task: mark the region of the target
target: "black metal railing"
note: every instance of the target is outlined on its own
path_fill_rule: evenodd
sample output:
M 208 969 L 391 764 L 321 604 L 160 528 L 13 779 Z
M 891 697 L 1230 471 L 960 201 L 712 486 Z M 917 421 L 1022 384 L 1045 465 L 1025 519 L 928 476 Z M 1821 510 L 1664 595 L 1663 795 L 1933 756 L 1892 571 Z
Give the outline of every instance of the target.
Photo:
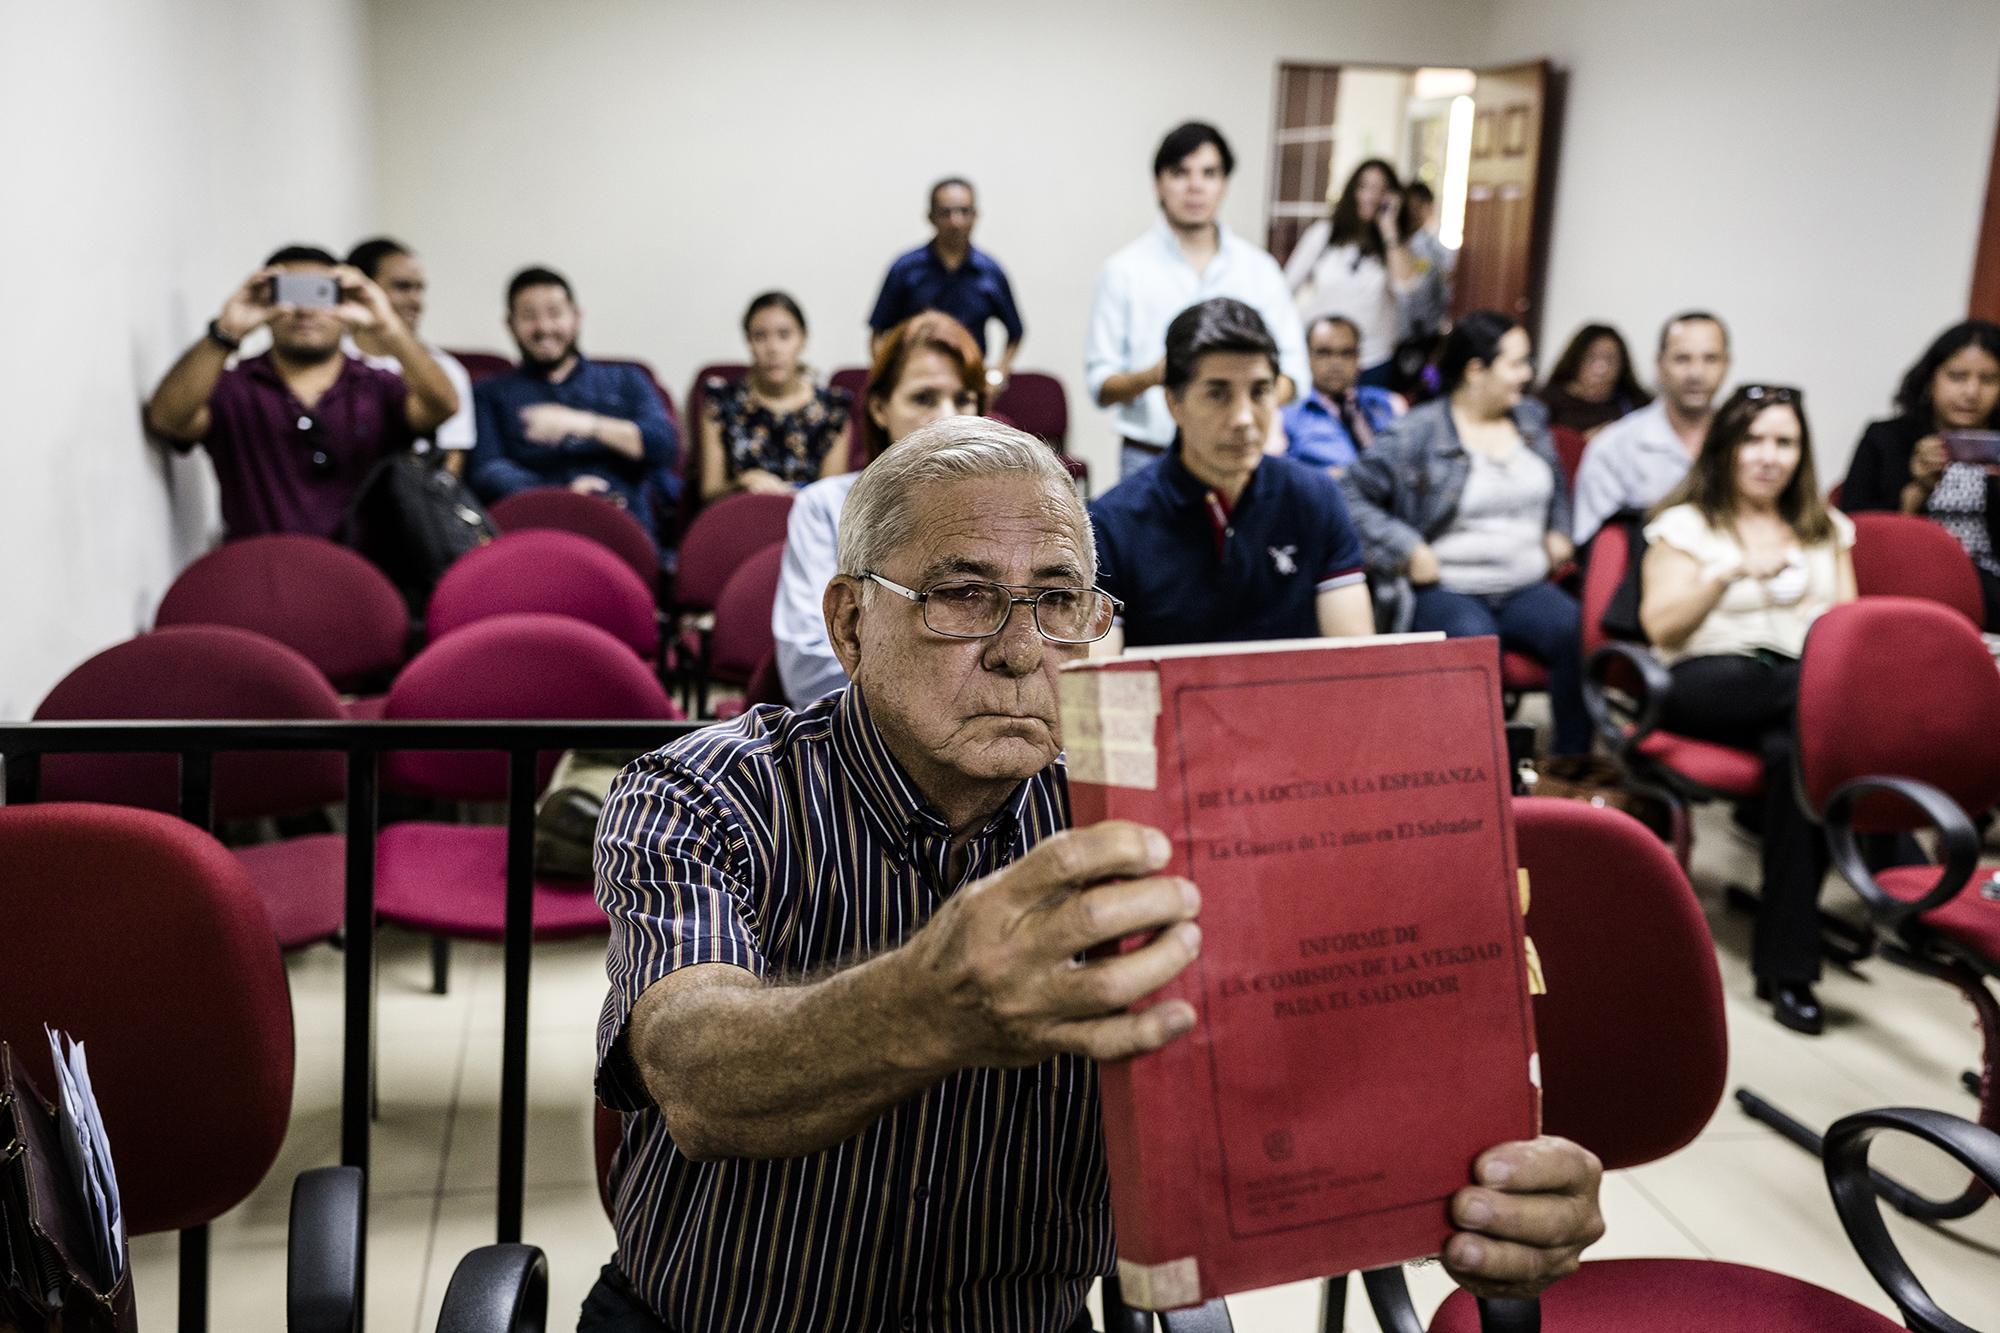
M 38 794 L 41 756 L 48 754 L 174 754 L 180 757 L 180 815 L 212 832 L 215 755 L 257 751 L 342 752 L 347 758 L 345 952 L 340 1161 L 366 1170 L 369 1164 L 376 998 L 375 887 L 380 757 L 391 752 L 443 751 L 505 754 L 507 763 L 504 991 L 497 1186 L 497 1239 L 505 1244 L 521 1240 L 524 1195 L 530 964 L 533 933 L 533 830 L 540 754 L 570 749 L 651 749 L 708 724 L 685 722 L 582 721 L 279 721 L 121 721 L 0 723 L 0 765 L 4 765 L 7 804 L 30 803 Z M 182 1329 L 205 1326 L 206 1234 L 182 1237 Z

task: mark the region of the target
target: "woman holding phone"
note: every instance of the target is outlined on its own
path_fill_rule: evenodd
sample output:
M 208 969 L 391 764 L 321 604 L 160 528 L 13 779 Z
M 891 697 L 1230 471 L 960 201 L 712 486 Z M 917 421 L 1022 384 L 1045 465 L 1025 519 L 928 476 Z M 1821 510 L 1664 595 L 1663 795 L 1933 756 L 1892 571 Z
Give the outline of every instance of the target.
M 1410 232 L 1401 210 L 1402 190 L 1394 169 L 1382 159 L 1368 159 L 1353 170 L 1328 219 L 1317 222 L 1302 235 L 1284 269 L 1306 328 L 1323 316 L 1340 315 L 1352 321 L 1359 331 L 1362 385 L 1389 388 L 1399 330 L 1400 299 L 1416 287 L 1420 274 L 1407 243 Z
M 2000 631 L 2000 540 L 1995 526 L 2000 514 L 1995 465 L 1951 461 L 1945 437 L 1956 432 L 2000 430 L 2000 325 L 1984 320 L 1967 320 L 1943 331 L 1906 374 L 1895 398 L 1897 416 L 1869 425 L 1857 446 L 1842 491 L 1840 506 L 1849 512 L 1896 511 L 1930 517 L 1951 532 L 1968 553 L 1981 579 L 1987 631 Z
M 1764 765 L 1762 892 L 1753 939 L 1753 965 L 1759 998 L 1768 1000 L 1782 1026 L 1815 1036 L 1824 1021 L 1813 987 L 1821 971 L 1816 902 L 1828 865 L 1827 844 L 1794 797 L 1794 717 L 1806 630 L 1821 613 L 1857 595 L 1852 561 L 1853 523 L 1821 500 L 1800 391 L 1782 386 L 1749 385 L 1737 390 L 1715 415 L 1693 467 L 1644 529 L 1649 543 L 1641 569 L 1640 625 L 1673 679 L 1660 719 L 1666 729 L 1702 740 L 1759 750 Z

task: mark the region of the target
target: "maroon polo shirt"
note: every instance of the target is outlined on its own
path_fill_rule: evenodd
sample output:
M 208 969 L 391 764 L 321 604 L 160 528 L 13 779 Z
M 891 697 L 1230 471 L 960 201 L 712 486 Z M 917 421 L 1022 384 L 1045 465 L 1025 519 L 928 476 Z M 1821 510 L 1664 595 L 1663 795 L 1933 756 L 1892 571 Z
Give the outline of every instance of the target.
M 406 411 L 407 385 L 399 375 L 342 355 L 342 372 L 310 410 L 288 389 L 267 353 L 241 362 L 221 375 L 208 403 L 212 424 L 201 443 L 211 457 L 219 485 L 225 536 L 229 539 L 272 533 L 296 533 L 332 537 L 368 470 L 384 456 L 412 446 Z M 188 441 L 175 446 L 184 451 L 194 446 Z

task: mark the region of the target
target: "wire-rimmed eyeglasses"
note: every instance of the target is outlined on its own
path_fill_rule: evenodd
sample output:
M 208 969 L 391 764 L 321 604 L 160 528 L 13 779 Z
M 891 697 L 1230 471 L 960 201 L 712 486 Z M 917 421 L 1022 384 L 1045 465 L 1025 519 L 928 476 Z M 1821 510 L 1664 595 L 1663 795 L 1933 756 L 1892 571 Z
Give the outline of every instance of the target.
M 973 639 L 989 637 L 1003 630 L 1016 604 L 1030 606 L 1038 633 L 1052 642 L 1075 644 L 1092 643 L 1105 637 L 1122 602 L 1095 588 L 1068 586 L 1043 588 L 1030 585 L 1007 585 L 981 580 L 956 580 L 938 584 L 919 592 L 870 571 L 862 576 L 919 605 L 925 625 L 933 632 L 948 637 Z

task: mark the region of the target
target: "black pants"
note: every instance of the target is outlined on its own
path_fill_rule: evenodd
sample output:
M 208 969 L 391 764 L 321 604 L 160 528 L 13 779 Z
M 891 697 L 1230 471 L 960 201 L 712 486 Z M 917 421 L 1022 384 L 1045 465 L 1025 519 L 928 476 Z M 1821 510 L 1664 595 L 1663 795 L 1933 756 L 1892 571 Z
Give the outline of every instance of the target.
M 1799 676 L 1797 662 L 1731 655 L 1690 658 L 1671 667 L 1673 687 L 1661 720 L 1666 729 L 1703 740 L 1755 749 L 1762 755 L 1765 786 L 1763 810 L 1761 903 L 1753 939 L 1753 969 L 1759 978 L 1776 983 L 1817 981 L 1821 969 L 1817 909 L 1819 890 L 1829 867 L 1829 854 L 1821 831 L 1807 819 L 1794 794 L 1794 724 Z
M 639 1296 L 614 1261 L 604 1266 L 597 1283 L 584 1301 L 578 1325 L 578 1333 L 671 1333 L 667 1326 L 656 1316 Z M 1075 1322 L 1067 1333 L 1094 1333 L 1087 1308 L 1079 1311 Z

